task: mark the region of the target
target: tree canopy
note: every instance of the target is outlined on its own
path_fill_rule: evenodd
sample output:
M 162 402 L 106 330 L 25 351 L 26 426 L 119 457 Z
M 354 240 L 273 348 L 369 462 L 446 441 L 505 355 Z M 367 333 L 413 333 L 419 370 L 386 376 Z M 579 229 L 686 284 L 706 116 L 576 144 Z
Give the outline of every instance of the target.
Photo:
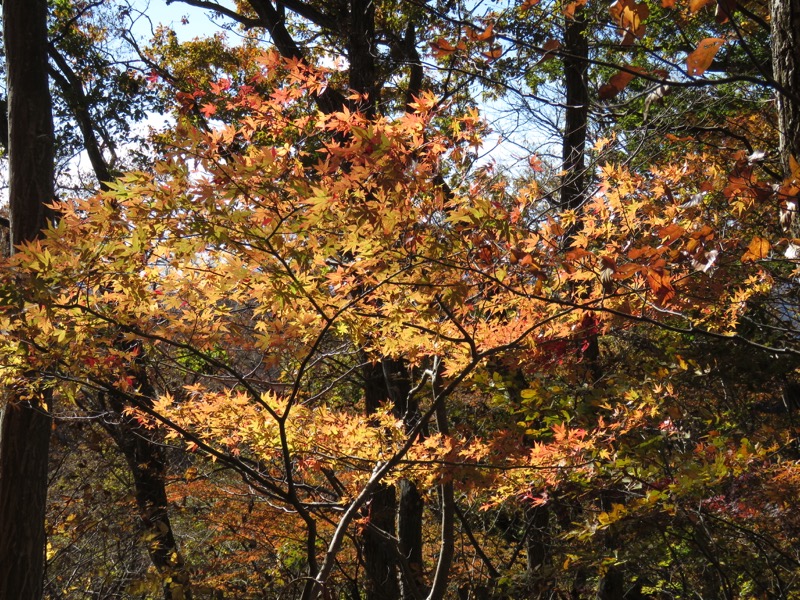
M 53 140 L 59 165 L 87 156 L 90 171 L 62 168 L 49 223 L 9 224 L 15 247 L 0 265 L 0 382 L 6 420 L 23 409 L 52 418 L 52 447 L 30 440 L 49 488 L 46 517 L 0 509 L 0 533 L 12 522 L 45 529 L 44 566 L 13 575 L 42 585 L 30 598 L 331 598 L 403 600 L 534 598 L 794 598 L 800 594 L 800 467 L 795 415 L 800 408 L 797 198 L 800 188 L 798 1 L 593 0 L 492 3 L 374 1 L 183 0 L 189 21 L 209 17 L 221 32 L 186 40 L 163 24 L 140 34 L 151 10 L 120 0 L 49 2 L 47 53 L 55 114 Z M 0 474 L 0 493 L 21 494 L 36 483 Z M 26 438 L 9 420 L 0 439 L 0 454 Z M 146 131 L 141 122 L 156 115 L 165 125 Z M 12 135 L 22 118 L 12 107 L 8 119 Z M 8 35 L 7 72 L 17 68 Z

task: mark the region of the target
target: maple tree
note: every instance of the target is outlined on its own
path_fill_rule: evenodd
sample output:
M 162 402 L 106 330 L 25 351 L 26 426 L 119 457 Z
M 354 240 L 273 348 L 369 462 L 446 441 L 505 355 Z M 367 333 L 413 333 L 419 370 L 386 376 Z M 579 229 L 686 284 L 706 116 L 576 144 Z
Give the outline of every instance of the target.
M 664 140 L 664 150 L 623 160 L 636 135 L 613 123 L 593 142 L 589 135 L 598 111 L 593 99 L 640 102 L 660 119 L 670 112 L 632 91 L 643 80 L 678 87 L 680 77 L 655 73 L 582 45 L 592 29 L 590 6 L 518 6 L 523 15 L 540 11 L 563 26 L 564 40 L 546 39 L 535 50 L 507 39 L 517 13 L 459 22 L 420 7 L 403 22 L 386 7 L 361 6 L 405 61 L 395 72 L 369 51 L 374 25 L 354 18 L 348 26 L 349 69 L 324 68 L 294 40 L 321 35 L 336 47 L 329 6 L 286 5 L 316 26 L 305 29 L 266 3 L 253 2 L 225 14 L 252 30 L 268 24 L 278 52 L 261 52 L 253 42 L 229 52 L 219 40 L 180 45 L 166 32 L 140 55 L 152 70 L 151 84 L 176 111 L 177 126 L 157 139 L 160 158 L 147 168 L 104 183 L 105 190 L 59 203 L 60 221 L 40 239 L 23 244 L 2 270 L 4 355 L 3 382 L 21 389 L 51 380 L 55 405 L 89 412 L 109 409 L 150 445 L 165 441 L 175 457 L 150 473 L 164 497 L 149 506 L 167 513 L 183 540 L 183 552 L 163 551 L 157 527 L 142 536 L 158 574 L 123 575 L 122 564 L 144 571 L 142 560 L 93 544 L 109 578 L 90 571 L 78 583 L 56 569 L 50 581 L 53 596 L 91 589 L 122 595 L 270 597 L 503 597 L 600 596 L 790 597 L 797 568 L 795 433 L 797 335 L 792 220 L 800 170 L 791 154 L 783 177 L 772 165 L 784 157 L 759 155 L 741 141 L 775 139 L 768 114 L 717 110 L 706 113 L 725 127 L 687 129 Z M 544 60 L 550 82 L 569 72 L 565 139 L 557 162 L 532 156 L 526 174 L 501 174 L 477 160 L 489 131 L 469 97 L 484 68 L 499 80 L 511 57 L 526 48 Z M 106 540 L 91 507 L 102 495 L 70 492 L 65 478 L 52 505 L 48 555 L 54 568 L 75 569 L 73 548 L 84 534 Z M 703 8 L 616 3 L 609 13 L 621 46 L 646 54 L 650 10 L 684 10 L 696 19 Z M 720 17 L 714 25 L 693 23 L 698 33 L 680 69 L 695 84 L 720 86 L 708 74 L 719 54 L 735 43 L 707 29 L 726 25 Z M 113 482 L 122 464 L 108 458 L 99 486 L 108 512 L 121 515 L 133 505 Z M 417 63 L 425 52 L 446 70 L 421 79 Z M 104 450 L 104 437 L 75 430 L 73 434 Z M 382 87 L 390 74 L 408 76 L 407 87 Z M 110 535 L 136 543 L 120 522 Z M 133 488 L 141 461 L 128 459 Z M 426 46 L 416 40 L 423 29 L 435 40 Z

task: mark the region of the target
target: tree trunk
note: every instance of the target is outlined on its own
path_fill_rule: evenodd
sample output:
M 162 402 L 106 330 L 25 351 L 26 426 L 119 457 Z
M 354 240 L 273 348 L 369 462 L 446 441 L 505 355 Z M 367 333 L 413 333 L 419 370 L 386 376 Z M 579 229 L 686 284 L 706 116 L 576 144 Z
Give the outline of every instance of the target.
M 47 0 L 5 0 L 3 4 L 4 37 L 6 56 L 9 117 L 9 182 L 10 232 L 12 244 L 34 239 L 40 234 L 52 212 L 45 206 L 53 201 L 54 143 L 52 108 L 47 75 Z M 48 456 L 52 417 L 47 412 L 47 397 L 44 391 L 32 400 L 29 394 L 20 395 L 12 388 L 2 391 L 7 403 L 0 417 L 0 598 L 18 600 L 37 600 L 42 597 L 43 585 Z
M 399 498 L 397 513 L 397 533 L 400 549 L 407 561 L 409 573 L 405 573 L 401 581 L 401 600 L 411 600 L 415 598 L 424 596 L 425 583 L 424 576 L 422 529 L 424 502 L 413 482 L 403 479 L 398 482 Z
M 540 598 L 551 589 L 553 583 L 549 567 L 551 562 L 551 551 L 550 546 L 552 533 L 549 526 L 549 519 L 550 511 L 547 505 L 541 506 L 530 506 L 524 511 L 527 523 L 525 540 L 527 557 L 526 562 L 526 577 L 531 598 Z
M 162 447 L 151 438 L 152 432 L 141 426 L 133 417 L 124 415 L 125 405 L 118 399 L 112 397 L 110 404 L 119 421 L 102 424 L 123 454 L 133 475 L 135 496 L 140 517 L 145 528 L 147 548 L 151 561 L 164 582 L 163 587 L 164 600 L 192 600 L 190 575 L 177 546 L 169 516 L 165 483 L 166 463 Z M 151 397 L 153 390 L 141 374 L 137 379 L 141 389 Z
M 773 77 L 780 87 L 777 97 L 778 121 L 779 127 L 781 160 L 786 177 L 791 174 L 790 163 L 790 155 L 800 162 L 800 0 L 773 0 L 771 4 L 771 41 Z
M 380 485 L 368 503 L 369 527 L 365 530 L 363 538 L 363 551 L 367 581 L 367 600 L 396 600 L 400 598 L 400 591 L 398 578 L 399 570 L 397 555 L 398 549 L 392 547 L 392 542 L 386 534 L 392 535 L 395 529 L 396 501 L 394 486 Z M 373 414 L 379 408 L 381 403 L 390 400 L 390 386 L 396 385 L 390 382 L 393 362 L 366 362 L 363 368 L 365 380 L 365 411 L 367 415 Z
M 122 453 L 131 470 L 140 517 L 148 532 L 147 549 L 153 565 L 165 581 L 164 600 L 192 600 L 190 574 L 179 551 L 169 517 L 166 490 L 164 453 L 157 440 L 152 439 L 153 432 L 141 426 L 135 419 L 124 415 L 125 404 L 118 398 L 110 398 L 115 418 L 101 423 Z M 113 180 L 112 171 L 102 154 L 91 116 L 89 102 L 83 91 L 82 83 L 67 61 L 54 47 L 50 45 L 49 54 L 59 69 L 50 70 L 54 80 L 79 126 L 83 138 L 84 148 L 89 156 L 92 168 L 101 190 L 109 190 L 108 183 Z M 134 375 L 139 390 L 150 399 L 154 398 L 155 392 L 143 367 L 144 357 L 140 352 Z
M 565 210 L 573 210 L 578 208 L 585 198 L 585 162 L 584 158 L 586 142 L 589 100 L 586 80 L 589 54 L 588 42 L 586 38 L 587 21 L 582 6 L 575 9 L 574 18 L 567 17 L 565 23 L 564 56 L 563 60 L 566 102 L 564 134 L 562 149 L 562 167 L 563 175 L 560 194 L 560 209 Z

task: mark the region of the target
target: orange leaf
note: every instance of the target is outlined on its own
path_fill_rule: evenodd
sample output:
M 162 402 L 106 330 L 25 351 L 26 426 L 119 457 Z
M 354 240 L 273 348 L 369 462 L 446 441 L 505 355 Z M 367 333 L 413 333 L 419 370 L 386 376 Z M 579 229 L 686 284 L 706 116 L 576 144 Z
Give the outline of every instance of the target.
M 641 270 L 642 267 L 640 265 L 633 263 L 627 263 L 622 265 L 617 268 L 613 278 L 617 280 L 623 280 L 632 277 L 636 273 Z
M 431 48 L 433 55 L 437 58 L 443 58 L 448 56 L 454 53 L 456 49 L 449 41 L 441 37 L 434 41 L 430 43 Z
M 487 52 L 483 52 L 482 54 L 489 59 L 493 60 L 501 57 L 503 53 L 502 47 L 498 46 L 494 46 Z
M 758 237 L 754 237 L 750 243 L 747 250 L 742 257 L 742 262 L 750 262 L 763 259 L 767 257 L 771 248 L 771 245 L 769 241 L 763 238 Z
M 706 38 L 699 43 L 697 47 L 687 58 L 687 71 L 690 76 L 701 76 L 711 64 L 716 54 L 725 42 L 723 38 Z
M 467 27 L 466 32 L 468 38 L 472 41 L 484 41 L 489 40 L 494 37 L 493 30 L 493 24 L 490 24 L 486 29 L 481 32 L 478 32 L 471 27 Z
M 792 179 L 800 180 L 800 164 L 796 158 L 792 154 L 789 157 L 789 163 L 791 174 Z
M 199 111 L 207 118 L 212 117 L 217 111 L 217 107 L 212 104 L 205 104 Z
M 588 0 L 576 0 L 569 3 L 563 8 L 563 13 L 567 18 L 572 19 L 574 18 L 574 14 L 577 8 L 586 4 Z
M 600 87 L 598 96 L 601 100 L 605 100 L 613 98 L 621 92 L 636 76 L 634 73 L 627 71 L 619 71 L 609 79 L 607 83 Z M 627 70 L 641 72 L 639 69 L 625 65 Z
M 690 0 L 689 5 L 689 9 L 691 13 L 696 13 L 705 6 L 715 1 L 713 0 Z
M 643 23 L 650 14 L 649 8 L 645 2 L 637 3 L 633 0 L 616 0 L 609 9 L 612 18 L 616 21 L 619 28 L 623 33 L 623 45 L 628 45 L 633 42 L 634 36 L 641 38 L 644 34 L 645 29 Z

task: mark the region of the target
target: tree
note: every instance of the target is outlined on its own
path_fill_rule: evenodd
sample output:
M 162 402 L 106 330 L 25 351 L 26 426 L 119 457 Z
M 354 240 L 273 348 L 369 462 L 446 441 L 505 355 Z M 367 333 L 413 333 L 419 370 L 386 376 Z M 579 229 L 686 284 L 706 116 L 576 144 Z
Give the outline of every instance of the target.
M 786 177 L 791 176 L 790 156 L 796 160 L 800 152 L 800 140 L 797 133 L 800 129 L 800 100 L 797 96 L 797 91 L 800 85 L 800 45 L 797 38 L 800 21 L 800 7 L 796 2 L 775 0 L 770 3 L 770 15 L 773 76 L 777 85 L 778 128 L 780 140 L 781 160 Z
M 53 201 L 53 125 L 47 73 L 47 3 L 43 0 L 31 3 L 6 0 L 3 4 L 4 38 L 7 64 L 10 233 L 12 246 L 37 238 L 52 216 L 49 206 Z M 0 597 L 37 600 L 42 593 L 45 536 L 44 517 L 46 508 L 48 452 L 51 426 L 48 403 L 47 381 L 38 377 L 37 387 L 26 391 L 17 387 L 13 379 L 2 378 L 5 399 L 0 424 Z M 24 362 L 26 354 L 32 350 L 22 342 L 16 349 L 17 360 Z
M 179 45 L 167 33 L 141 55 L 152 64 L 152 85 L 177 83 L 175 131 L 160 137 L 162 160 L 111 183 L 103 193 L 65 203 L 63 221 L 43 239 L 25 244 L 2 283 L 8 314 L 2 326 L 16 339 L 32 339 L 30 365 L 5 367 L 23 386 L 34 369 L 60 382 L 53 400 L 68 403 L 91 395 L 126 405 L 125 422 L 183 449 L 181 475 L 162 495 L 175 506 L 178 527 L 203 534 L 196 544 L 186 536 L 199 590 L 241 597 L 378 595 L 411 597 L 544 595 L 677 596 L 791 595 L 798 567 L 792 385 L 797 358 L 795 266 L 775 211 L 775 188 L 787 204 L 798 192 L 752 145 L 770 139 L 771 112 L 749 110 L 775 83 L 759 72 L 760 14 L 727 10 L 712 23 L 695 2 L 683 10 L 621 1 L 608 12 L 614 30 L 583 19 L 593 7 L 526 4 L 504 14 L 412 7 L 395 19 L 387 6 L 296 4 L 284 13 L 263 2 L 216 10 L 253 30 L 268 24 L 280 54 L 241 50 L 242 66 L 212 42 Z M 566 101 L 567 134 L 552 159 L 527 155 L 523 172 L 499 171 L 477 159 L 487 129 L 468 97 L 480 88 L 497 93 L 499 76 L 519 61 L 539 62 L 544 75 L 530 74 L 525 85 Z M 363 69 L 318 68 L 311 39 L 320 39 Z M 648 19 L 651 9 L 682 27 L 678 41 Z M 421 57 L 442 69 L 420 78 Z M 653 99 L 662 84 L 682 91 Z M 565 36 L 549 38 L 549 23 L 557 23 Z

